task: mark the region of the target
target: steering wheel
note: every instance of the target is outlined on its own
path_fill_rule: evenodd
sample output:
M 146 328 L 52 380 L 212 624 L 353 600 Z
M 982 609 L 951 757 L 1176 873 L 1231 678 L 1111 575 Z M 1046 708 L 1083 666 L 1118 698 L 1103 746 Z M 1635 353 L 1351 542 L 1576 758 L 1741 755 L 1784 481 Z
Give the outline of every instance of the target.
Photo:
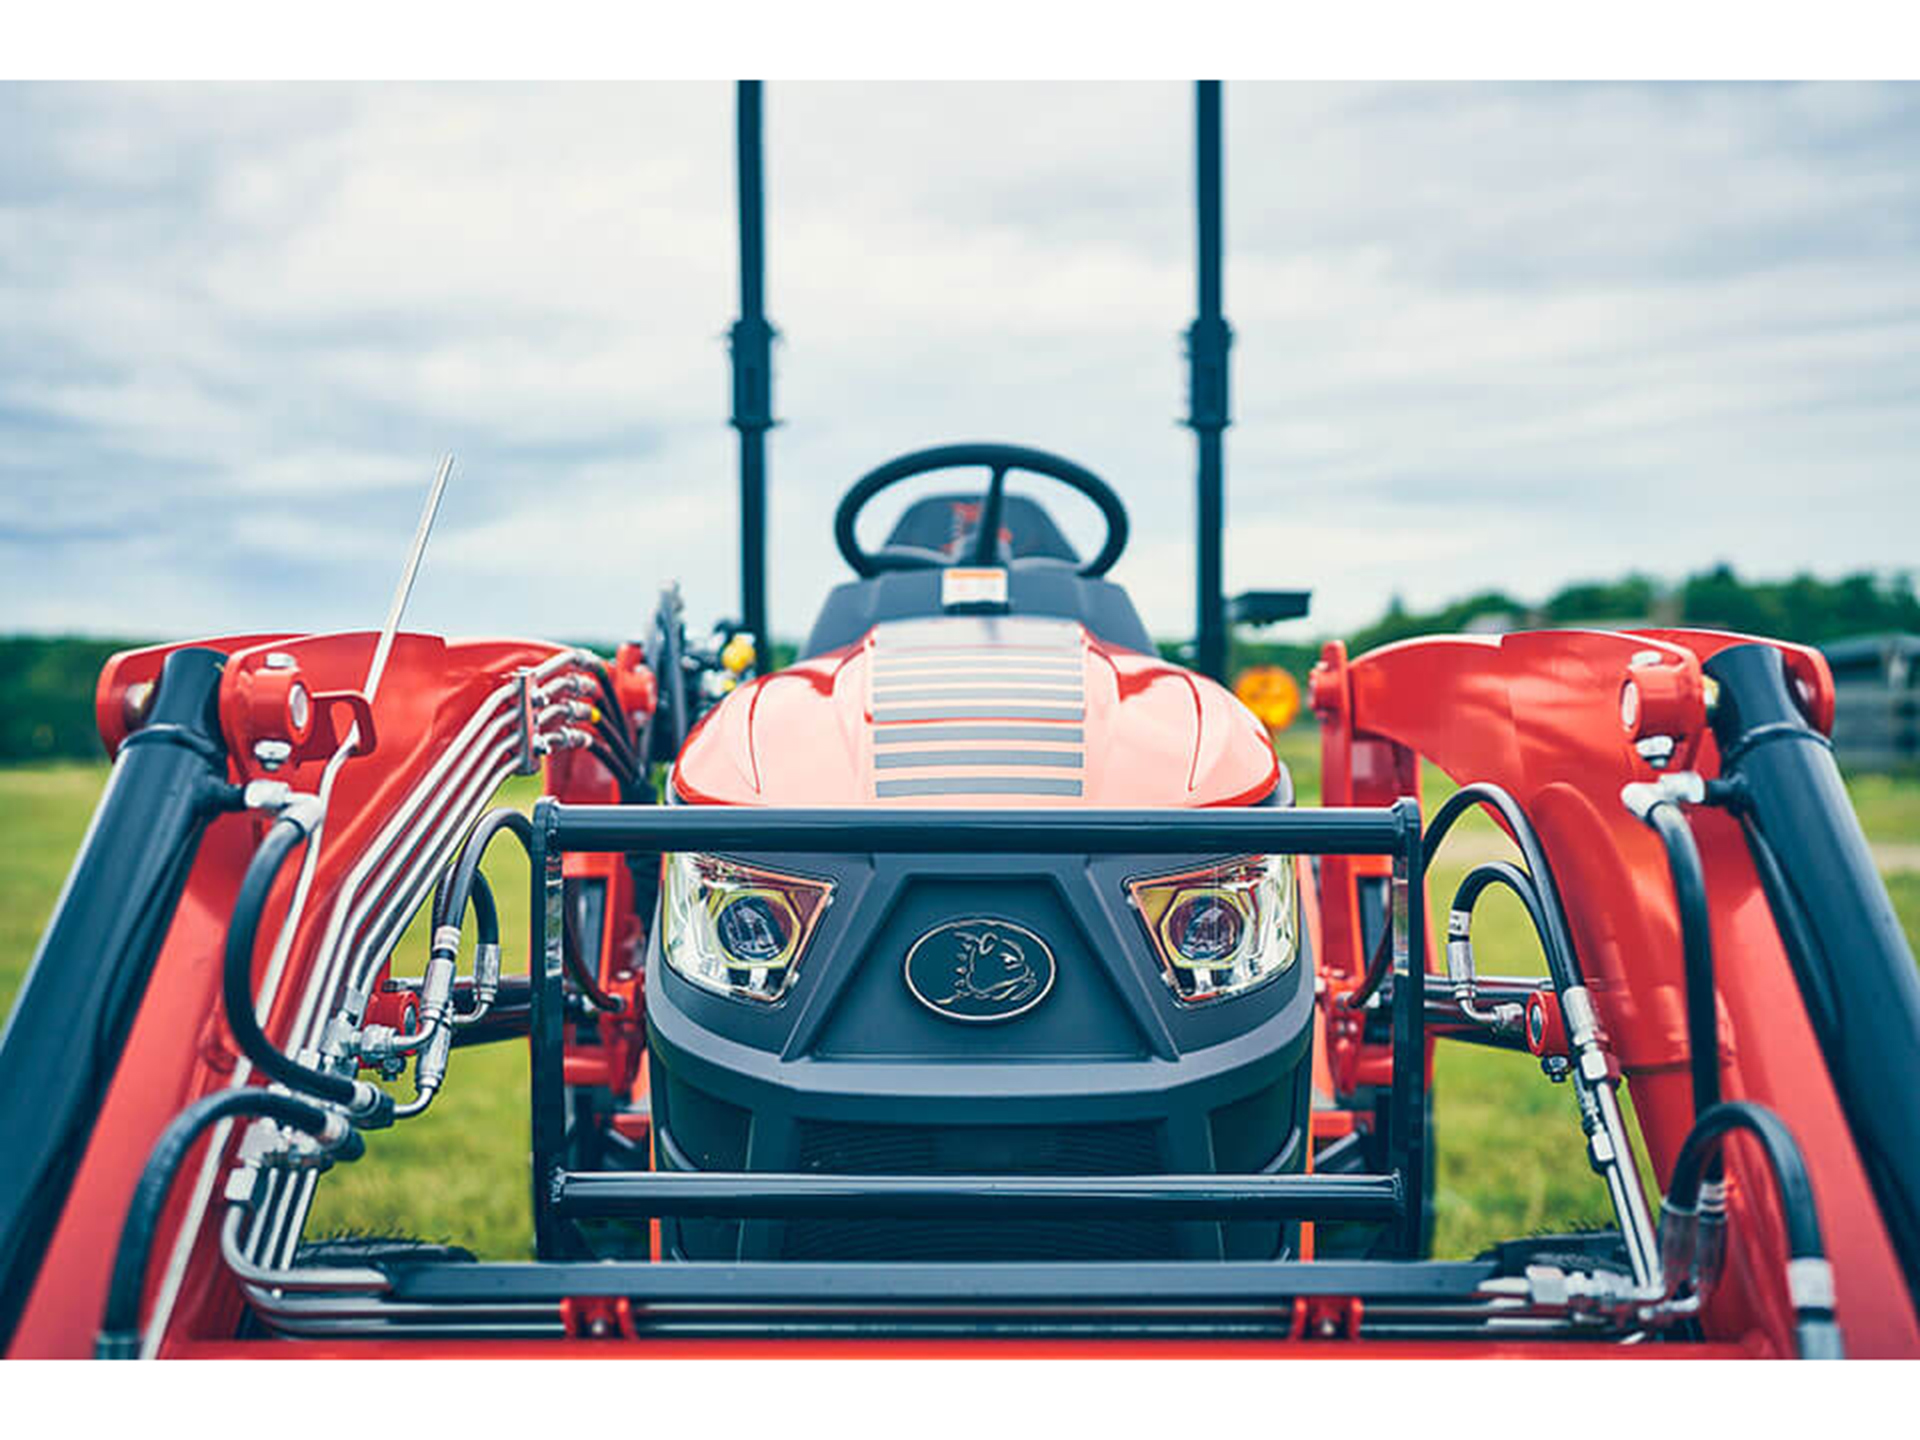
M 897 457 L 862 476 L 846 493 L 835 512 L 834 536 L 841 555 L 858 575 L 867 579 L 885 571 L 945 567 L 955 558 L 937 551 L 901 546 L 874 555 L 860 547 L 854 524 L 868 503 L 880 492 L 917 475 L 960 467 L 987 466 L 992 474 L 981 504 L 980 522 L 970 537 L 965 563 L 980 565 L 1001 563 L 1002 549 L 999 536 L 1007 471 L 1019 470 L 1056 480 L 1090 499 L 1099 509 L 1108 529 L 1100 551 L 1076 572 L 1085 577 L 1105 576 L 1123 552 L 1128 538 L 1128 522 L 1123 504 L 1111 486 L 1083 467 L 1056 454 L 1028 447 L 993 443 L 964 443 L 925 449 Z

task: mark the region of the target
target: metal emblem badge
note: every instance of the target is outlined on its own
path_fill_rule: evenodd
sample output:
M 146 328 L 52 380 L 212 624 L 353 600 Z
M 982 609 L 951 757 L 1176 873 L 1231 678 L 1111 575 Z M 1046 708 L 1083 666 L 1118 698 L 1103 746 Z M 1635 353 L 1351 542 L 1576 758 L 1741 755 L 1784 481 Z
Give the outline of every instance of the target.
M 1050 992 L 1057 972 L 1054 956 L 1044 940 L 1028 928 L 1003 919 L 977 918 L 945 922 L 923 933 L 910 948 L 905 959 L 904 976 L 908 989 L 923 1006 L 944 1018 L 965 1022 L 994 1022 L 1012 1019 L 1034 1008 Z

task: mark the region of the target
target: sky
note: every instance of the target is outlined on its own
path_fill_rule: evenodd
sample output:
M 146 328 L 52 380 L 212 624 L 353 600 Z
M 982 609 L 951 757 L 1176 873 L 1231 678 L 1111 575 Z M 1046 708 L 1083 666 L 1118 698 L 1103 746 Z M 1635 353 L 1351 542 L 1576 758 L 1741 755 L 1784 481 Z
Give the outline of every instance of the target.
M 0 86 L 0 630 L 151 636 L 378 627 L 439 454 L 458 459 L 406 623 L 424 631 L 615 639 L 642 631 L 661 587 L 677 579 L 698 622 L 737 612 L 736 462 L 725 338 L 737 306 L 730 86 L 692 84 Z M 1229 588 L 1312 588 L 1315 614 L 1276 634 L 1336 632 L 1369 622 L 1395 594 L 1417 608 L 1494 586 L 1536 600 L 1569 581 L 1640 570 L 1671 578 L 1722 560 L 1757 576 L 1915 568 L 1920 516 L 1920 85 L 1232 85 L 1226 93 L 1227 312 L 1236 332 L 1227 455 Z M 767 88 L 769 307 L 779 331 L 770 471 L 772 628 L 797 638 L 844 567 L 831 545 L 832 506 L 854 478 L 897 453 L 955 439 L 1009 440 L 1063 452 L 1109 480 L 1132 509 L 1133 543 L 1115 571 L 1157 635 L 1192 631 L 1194 467 L 1181 335 L 1193 312 L 1192 94 L 1175 84 L 793 84 Z M 1035 484 L 1087 551 L 1099 538 L 1090 510 Z M 871 542 L 904 498 L 876 506 Z

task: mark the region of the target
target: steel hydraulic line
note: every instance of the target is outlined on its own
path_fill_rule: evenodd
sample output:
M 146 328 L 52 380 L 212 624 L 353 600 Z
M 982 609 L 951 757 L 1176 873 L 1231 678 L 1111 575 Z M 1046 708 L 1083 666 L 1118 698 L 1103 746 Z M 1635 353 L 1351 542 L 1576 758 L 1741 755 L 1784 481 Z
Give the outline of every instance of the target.
M 514 768 L 510 741 L 481 759 L 437 821 L 416 839 L 413 851 L 403 858 L 408 862 L 405 871 L 378 895 L 370 898 L 356 937 L 352 941 L 338 1006 L 350 1022 L 357 1022 L 371 996 L 374 975 L 433 884 L 438 871 L 458 842 L 458 837 Z
M 498 761 L 492 769 L 481 771 L 443 824 L 422 841 L 431 853 L 423 854 L 369 918 L 366 927 L 351 948 L 339 1008 L 348 1019 L 356 1023 L 363 1016 L 378 970 L 388 960 L 393 946 L 435 883 L 435 874 L 446 861 L 462 834 L 513 768 L 506 761 Z
M 335 912 L 339 924 L 331 926 L 321 952 L 327 986 L 334 991 L 342 971 L 349 977 L 357 973 L 359 956 L 371 927 L 387 913 L 385 905 L 404 871 L 419 862 L 419 855 L 446 828 L 448 811 L 457 814 L 471 802 L 475 785 L 484 784 L 488 795 L 499 782 L 493 777 L 510 772 L 517 743 L 509 733 L 517 720 L 511 715 L 502 717 L 460 756 L 450 775 L 423 798 L 402 832 L 371 847 L 350 874 Z
M 1497 813 L 1521 852 L 1545 924 L 1540 937 L 1565 1022 L 1572 1062 L 1571 1075 L 1588 1143 L 1589 1163 L 1607 1186 L 1636 1283 L 1657 1289 L 1661 1282 L 1661 1265 L 1650 1209 L 1633 1159 L 1608 1059 L 1601 1045 L 1598 1015 L 1581 973 L 1564 908 L 1547 856 L 1527 815 L 1511 794 L 1497 784 L 1477 782 L 1463 786 L 1440 807 L 1426 830 L 1425 849 L 1429 862 L 1453 824 L 1472 807 L 1482 804 Z
M 503 762 L 492 772 L 481 771 L 479 787 L 474 787 L 473 778 L 464 776 L 475 757 L 469 756 L 466 765 L 455 764 L 457 757 L 452 753 L 443 757 L 442 774 L 447 767 L 467 779 L 468 797 L 441 826 L 447 833 L 454 834 L 469 821 L 471 811 L 476 810 L 495 789 L 508 768 Z M 303 1224 L 306 1206 L 311 1197 L 311 1184 L 293 1207 L 284 1223 L 283 1240 L 287 1235 L 297 1239 L 299 1227 Z M 332 978 L 331 972 L 336 972 L 343 957 L 337 951 L 307 993 L 310 1002 L 320 986 L 330 987 L 341 982 Z M 388 847 L 405 842 L 411 850 L 418 847 L 421 837 L 405 835 L 393 836 L 394 825 L 390 824 L 387 831 Z M 410 794 L 405 810 L 410 814 L 419 810 L 419 800 L 427 792 L 423 783 Z M 418 825 L 430 825 L 439 808 L 435 806 L 420 817 Z M 270 1177 L 270 1185 L 277 1187 L 282 1183 L 278 1175 Z M 317 1020 L 309 1020 L 310 1033 Z M 360 868 L 363 874 L 367 863 L 363 861 Z M 348 897 L 342 896 L 342 906 Z M 341 911 L 335 910 L 336 919 Z M 502 699 L 507 694 L 503 688 Z
M 501 745 L 499 761 L 493 769 L 472 773 L 475 761 L 471 756 L 464 764 L 455 764 L 453 755 L 443 756 L 437 771 L 449 766 L 459 778 L 446 788 L 462 786 L 462 795 L 436 829 L 423 834 L 393 836 L 394 826 L 391 822 L 383 834 L 388 840 L 387 849 L 404 844 L 406 853 L 418 852 L 424 844 L 442 853 L 455 842 L 453 838 L 472 821 L 472 816 L 512 770 L 505 757 L 511 746 Z M 375 917 L 365 923 L 372 939 L 363 938 L 354 948 L 356 958 L 345 978 L 351 1010 L 344 1015 L 350 1025 L 370 996 L 370 971 L 384 953 L 379 943 L 396 931 L 419 905 L 432 871 L 416 866 L 411 883 L 403 882 L 399 891 Z M 412 1118 L 426 1110 L 439 1089 L 447 1058 L 442 1051 L 451 1048 L 451 1036 L 436 1041 L 429 1073 L 434 1083 L 420 1088 L 414 1100 L 394 1108 L 394 1119 Z M 311 1184 L 290 1210 L 281 1232 L 281 1241 L 297 1240 L 311 1196 Z M 431 805 L 414 824 L 415 831 L 431 826 L 446 804 Z M 330 976 L 340 968 L 338 951 L 320 980 L 329 986 L 340 984 Z M 424 783 L 411 792 L 406 808 L 410 813 L 419 810 L 418 799 L 425 791 Z M 356 869 L 362 874 L 375 855 L 372 851 Z M 281 1184 L 278 1175 L 268 1182 L 276 1188 Z M 499 694 L 504 698 L 512 687 L 503 687 Z M 434 844 L 435 837 L 446 837 L 444 844 Z M 341 909 L 335 908 L 336 921 Z
M 318 789 L 319 815 L 303 857 L 290 904 L 280 925 L 259 992 L 259 1012 L 267 1012 L 275 1001 L 290 956 L 293 939 L 304 916 L 318 864 L 328 810 L 338 774 L 361 742 L 359 727 L 355 723 L 325 764 Z M 220 1120 L 194 1182 L 186 1216 L 176 1234 L 154 1305 L 152 1328 L 143 1342 L 143 1355 L 152 1355 L 170 1317 L 205 1211 L 232 1122 Z M 448 456 L 433 483 L 361 691 L 370 705 L 376 699 L 388 656 L 452 465 Z M 310 981 L 303 989 L 292 1033 L 297 1036 L 307 1029 L 321 991 Z M 562 651 L 533 668 L 533 678 L 546 679 L 577 656 L 597 659 L 588 652 Z M 469 719 L 465 733 L 478 730 L 487 707 L 511 699 L 517 687 L 509 683 L 498 688 Z M 235 1065 L 229 1088 L 243 1087 L 250 1077 L 252 1065 L 243 1055 Z M 429 770 L 429 777 L 453 760 L 452 748 Z M 416 785 L 415 796 L 426 787 Z
M 261 1116 L 309 1134 L 325 1149 L 353 1159 L 364 1142 L 340 1114 L 300 1098 L 259 1089 L 228 1089 L 202 1098 L 173 1119 L 158 1138 L 139 1180 L 117 1246 L 96 1349 L 97 1358 L 135 1358 L 140 1352 L 139 1310 L 151 1248 L 175 1175 L 204 1131 L 219 1121 L 240 1115 Z
M 291 1032 L 308 1044 L 318 1043 L 317 1027 L 324 1023 L 315 1010 L 332 1011 L 331 997 L 336 987 L 343 935 L 363 884 L 391 849 L 410 833 L 420 810 L 433 796 L 447 794 L 448 772 L 458 767 L 463 771 L 472 764 L 482 742 L 481 734 L 513 697 L 513 686 L 503 686 L 483 703 L 419 783 L 415 785 L 345 877 L 316 953 L 316 967 Z
M 518 745 L 510 741 L 487 756 L 493 768 L 465 781 L 453 806 L 443 800 L 429 815 L 448 810 L 438 827 L 426 831 L 409 850 L 391 859 L 383 872 L 374 898 L 367 903 L 381 905 L 371 922 L 365 923 L 354 947 L 348 990 L 342 1001 L 356 1021 L 370 997 L 371 971 L 386 958 L 392 944 L 418 907 L 433 873 L 443 864 L 456 836 L 471 820 L 471 812 L 485 802 L 512 771 Z M 537 730 L 533 737 L 536 748 L 563 743 L 578 747 L 583 732 L 564 727 L 556 730 Z M 389 881 L 393 869 L 405 860 L 412 866 L 399 881 Z
M 418 832 L 407 838 L 407 849 L 397 849 L 383 868 L 377 887 L 362 897 L 341 954 L 341 964 L 329 968 L 345 973 L 331 983 L 342 988 L 336 1008 L 349 1026 L 356 1025 L 370 996 L 371 972 L 386 956 L 389 944 L 414 911 L 435 867 L 444 861 L 444 853 L 472 811 L 482 805 L 511 770 L 512 741 L 503 741 L 492 753 L 473 756 L 471 771 L 421 816 Z M 329 1056 L 336 1047 L 335 1037 L 324 1030 L 318 1049 Z
M 221 1244 L 223 1258 L 237 1279 L 245 1284 L 263 1289 L 303 1292 L 381 1292 L 390 1288 L 390 1282 L 384 1272 L 371 1267 L 311 1267 L 286 1269 L 258 1265 L 243 1242 L 241 1231 L 247 1225 L 249 1206 L 230 1203 L 222 1223 Z
M 304 993 L 292 1033 L 306 1036 L 306 1048 L 317 1048 L 327 1011 L 316 1011 L 317 999 L 340 983 L 335 978 L 342 960 L 338 938 L 355 888 L 386 851 L 406 840 L 423 804 L 440 790 L 450 771 L 463 775 L 473 765 L 475 740 L 486 730 L 489 718 L 513 698 L 515 686 L 503 685 L 482 702 L 449 747 L 414 787 L 351 874 L 331 914 L 328 930 L 319 950 L 320 962 Z M 305 1192 L 290 1210 L 287 1232 L 296 1238 L 311 1194 L 311 1179 L 304 1182 Z M 291 910 L 282 930 L 283 941 L 290 937 L 297 915 Z M 276 1191 L 282 1186 L 282 1177 L 276 1174 L 268 1182 Z M 202 1184 L 210 1183 L 211 1171 L 207 1171 Z M 310 844 L 307 858 L 311 861 L 314 847 Z M 474 802 L 474 808 L 484 801 L 484 796 Z
M 381 1033 L 377 1051 L 372 1045 L 376 1029 L 358 1030 L 351 1046 L 360 1053 L 390 1058 L 415 1053 L 415 1098 L 394 1108 L 393 1120 L 411 1119 L 428 1109 L 444 1080 L 453 1039 L 452 996 L 458 931 L 444 951 L 438 937 L 428 963 L 421 996 L 421 1023 L 418 1031 L 399 1034 Z M 359 950 L 345 1012 L 347 1025 L 355 1024 L 371 994 L 372 976 L 390 948 L 389 942 L 425 897 L 445 845 L 429 845 L 430 853 L 406 873 L 388 907 Z M 474 808 L 496 789 L 504 774 L 483 771 L 469 802 L 454 813 L 463 824 L 466 810 Z M 444 832 L 451 839 L 459 830 L 451 827 Z M 350 1063 L 343 1052 L 339 1063 Z M 335 1047 L 330 1041 L 326 1048 L 330 1054 Z
M 313 1013 L 318 1004 L 330 1014 L 332 1001 L 319 998 L 333 995 L 339 962 L 338 951 L 354 900 L 372 868 L 408 834 L 423 807 L 436 797 L 443 799 L 459 782 L 449 772 L 465 773 L 503 722 L 518 724 L 517 716 L 501 717 L 499 712 L 516 698 L 520 687 L 516 680 L 497 687 L 482 702 L 420 781 L 413 787 L 352 869 L 331 912 L 318 952 L 319 988 L 309 987 L 294 1026 L 294 1035 L 303 1035 L 307 1044 L 317 1044 L 325 1021 Z M 574 652 L 561 651 L 532 669 L 530 680 L 545 680 L 571 663 Z

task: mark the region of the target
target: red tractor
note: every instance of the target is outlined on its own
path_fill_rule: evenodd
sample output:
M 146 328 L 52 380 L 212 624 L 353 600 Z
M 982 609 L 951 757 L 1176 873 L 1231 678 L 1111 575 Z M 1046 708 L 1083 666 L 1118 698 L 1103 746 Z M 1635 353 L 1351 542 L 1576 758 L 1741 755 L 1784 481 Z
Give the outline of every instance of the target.
M 1229 620 L 1304 613 L 1300 594 L 1219 595 L 1227 330 L 1220 312 L 1218 87 L 1200 88 L 1201 314 L 1190 335 L 1201 485 L 1200 631 L 1192 667 L 1161 658 L 1111 569 L 1128 539 L 1123 503 L 1102 479 L 1061 456 L 1005 444 L 948 445 L 888 462 L 850 488 L 833 529 L 854 577 L 830 593 L 794 663 L 767 673 L 761 526 L 770 331 L 759 306 L 758 90 L 741 88 L 744 316 L 733 332 L 746 557 L 741 636 L 694 647 L 671 591 L 642 639 L 606 658 L 556 643 L 446 640 L 397 630 L 407 584 L 380 634 L 236 636 L 119 654 L 100 676 L 97 717 L 115 769 L 0 1048 L 0 1331 L 12 1356 L 560 1355 L 619 1344 L 634 1352 L 834 1351 L 1323 1353 L 1344 1344 L 1387 1355 L 1920 1355 L 1920 979 L 1831 757 L 1832 680 L 1818 652 L 1750 637 L 1691 631 L 1569 631 L 1411 641 L 1356 658 L 1328 645 L 1309 687 L 1323 743 L 1322 805 L 1302 807 L 1263 727 L 1221 683 Z M 534 1259 L 506 1264 L 419 1242 L 303 1239 L 316 1188 L 376 1130 L 427 1111 L 467 1045 L 529 1047 Z M 1581 1234 L 1516 1236 L 1471 1260 L 1432 1260 L 1431 1057 L 1449 1042 L 1519 1050 L 1569 1087 L 1613 1223 Z M 1470 941 L 1476 904 L 1492 888 L 1518 896 L 1549 962 L 1544 978 L 1480 975 Z M 1520 857 L 1477 864 L 1451 897 L 1428 896 L 1427 868 L 1462 814 L 1492 812 Z M 875 495 L 914 476 L 959 468 L 986 480 L 910 504 L 880 549 L 863 548 L 855 521 Z M 479 864 L 492 844 L 524 846 L 533 875 L 524 968 Z M 1102 513 L 1106 536 L 1083 558 L 1013 472 L 1074 489 Z M 396 979 L 395 945 L 430 906 L 425 969 Z M 488 805 L 508 776 L 542 773 L 533 814 Z M 1420 807 L 1422 758 L 1461 786 L 1431 816 Z M 1656 1224 L 1641 1161 L 1665 1191 Z

